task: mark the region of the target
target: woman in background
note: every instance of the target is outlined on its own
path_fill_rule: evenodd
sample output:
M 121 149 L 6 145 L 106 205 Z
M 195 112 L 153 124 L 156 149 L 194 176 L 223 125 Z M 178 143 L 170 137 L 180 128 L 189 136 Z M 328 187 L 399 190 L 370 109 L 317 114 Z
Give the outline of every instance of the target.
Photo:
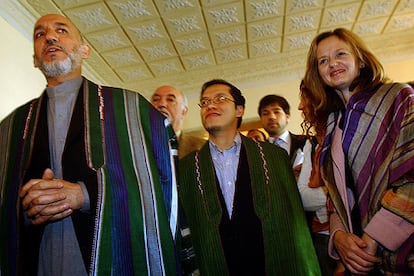
M 318 125 L 316 121 L 318 119 L 315 115 L 315 111 L 311 99 L 312 95 L 309 90 L 305 87 L 302 80 L 300 87 L 300 100 L 298 108 L 302 112 L 304 119 L 301 125 L 304 133 L 308 138 L 303 148 L 304 158 L 300 174 L 297 183 L 311 232 L 314 245 L 323 276 L 333 276 L 337 262 L 328 255 L 329 227 L 329 220 L 327 206 L 327 190 L 321 178 L 319 167 L 319 163 L 322 144 L 325 132 L 325 128 L 327 116 L 322 119 L 319 119 L 320 123 Z

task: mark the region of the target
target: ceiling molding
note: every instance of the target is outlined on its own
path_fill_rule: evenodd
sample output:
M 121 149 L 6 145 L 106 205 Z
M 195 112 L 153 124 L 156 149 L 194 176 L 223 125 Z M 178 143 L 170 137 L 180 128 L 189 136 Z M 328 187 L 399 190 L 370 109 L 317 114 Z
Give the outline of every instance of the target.
M 299 0 L 224 0 L 109 0 L 105 1 L 87 0 L 5 0 L 0 3 L 1 15 L 27 38 L 31 39 L 34 21 L 42 14 L 59 13 L 67 16 L 77 25 L 86 41 L 92 45 L 93 53 L 85 63 L 84 74 L 93 80 L 105 84 L 137 90 L 148 97 L 158 85 L 170 84 L 188 92 L 188 98 L 197 97 L 200 85 L 211 78 L 223 78 L 246 87 L 255 87 L 265 84 L 282 82 L 301 78 L 304 72 L 307 50 L 312 39 L 319 32 L 338 27 L 347 27 L 360 35 L 380 58 L 382 62 L 396 62 L 403 59 L 414 59 L 414 0 L 391 1 Z

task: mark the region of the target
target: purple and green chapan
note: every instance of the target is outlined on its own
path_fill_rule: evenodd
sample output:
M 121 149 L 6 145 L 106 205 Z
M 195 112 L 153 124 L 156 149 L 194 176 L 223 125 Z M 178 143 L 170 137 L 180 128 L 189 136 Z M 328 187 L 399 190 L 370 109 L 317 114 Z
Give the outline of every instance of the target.
M 173 151 L 169 143 L 170 130 L 165 118 L 151 106 L 149 102 L 139 94 L 131 91 L 108 87 L 102 87 L 84 79 L 79 95 L 83 98 L 83 127 L 85 160 L 88 165 L 96 174 L 96 194 L 90 194 L 93 220 L 93 227 L 80 229 L 93 237 L 86 249 L 87 254 L 85 264 L 90 275 L 177 275 L 177 260 L 174 242 L 177 226 L 177 195 Z M 16 275 L 24 271 L 21 247 L 22 212 L 17 190 L 23 185 L 23 178 L 29 162 L 37 162 L 32 154 L 35 135 L 42 114 L 41 110 L 47 96 L 43 92 L 42 96 L 20 107 L 1 122 L 0 129 L 0 275 Z

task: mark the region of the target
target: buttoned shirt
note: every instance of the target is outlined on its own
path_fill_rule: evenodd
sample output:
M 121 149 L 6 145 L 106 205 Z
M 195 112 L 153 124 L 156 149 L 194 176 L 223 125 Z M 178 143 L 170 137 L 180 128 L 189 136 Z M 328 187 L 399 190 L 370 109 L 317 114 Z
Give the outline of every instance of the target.
M 222 151 L 209 139 L 209 147 L 216 173 L 224 200 L 225 200 L 226 207 L 229 217 L 231 217 L 233 208 L 234 195 L 235 191 L 235 185 L 237 177 L 237 172 L 239 160 L 240 151 L 241 147 L 241 138 L 239 133 L 237 133 L 234 139 L 233 144 L 229 149 Z

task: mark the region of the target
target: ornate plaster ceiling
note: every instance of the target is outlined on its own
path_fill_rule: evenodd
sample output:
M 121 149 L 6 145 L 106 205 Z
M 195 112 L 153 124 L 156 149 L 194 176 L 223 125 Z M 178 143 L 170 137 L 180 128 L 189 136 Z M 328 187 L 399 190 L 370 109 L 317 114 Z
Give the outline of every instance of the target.
M 239 85 L 256 86 L 262 83 L 275 83 L 290 79 L 300 79 L 304 71 L 306 55 L 311 40 L 319 32 L 338 27 L 348 28 L 359 34 L 384 61 L 414 58 L 414 0 L 367 0 L 363 1 L 335 0 L 154 0 L 109 0 L 105 1 L 87 0 L 9 0 L 4 2 L 3 12 L 9 15 L 26 35 L 31 38 L 33 22 L 41 15 L 48 13 L 61 13 L 70 18 L 93 48 L 93 55 L 87 60 L 86 73 L 102 83 L 138 90 L 148 97 L 156 87 L 162 84 L 172 84 L 182 89 L 188 95 L 198 95 L 201 84 L 212 78 L 224 78 Z

